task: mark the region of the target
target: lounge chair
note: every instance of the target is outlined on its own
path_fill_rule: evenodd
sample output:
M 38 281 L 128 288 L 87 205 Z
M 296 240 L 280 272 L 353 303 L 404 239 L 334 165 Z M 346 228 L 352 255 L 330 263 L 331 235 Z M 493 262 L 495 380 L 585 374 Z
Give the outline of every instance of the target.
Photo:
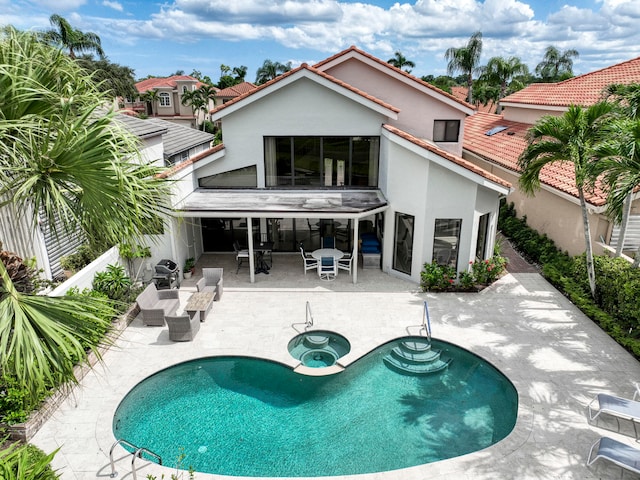
M 587 461 L 587 466 L 591 466 L 596 460 L 601 459 L 606 460 L 627 470 L 640 475 L 640 450 L 633 447 L 607 437 L 602 437 L 596 442 L 591 447 Z
M 638 439 L 637 423 L 640 422 L 640 402 L 602 393 L 600 393 L 589 403 L 588 407 L 589 421 L 592 422 L 598 419 L 601 414 L 605 414 L 615 418 L 618 426 L 618 431 L 620 428 L 619 419 L 631 421 L 633 425 L 636 439 Z M 594 405 L 597 400 L 598 409 Z
M 203 277 L 196 284 L 197 292 L 204 292 L 209 291 L 215 293 L 214 301 L 218 301 L 221 299 L 223 292 L 223 268 L 203 268 L 202 271 Z

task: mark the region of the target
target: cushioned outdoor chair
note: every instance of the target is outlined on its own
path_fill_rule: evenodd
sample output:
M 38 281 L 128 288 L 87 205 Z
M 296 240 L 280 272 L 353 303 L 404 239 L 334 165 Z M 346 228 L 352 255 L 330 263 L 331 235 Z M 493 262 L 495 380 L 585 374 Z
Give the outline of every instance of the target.
M 203 268 L 202 271 L 203 277 L 196 284 L 197 292 L 204 292 L 209 291 L 215 293 L 214 301 L 218 301 L 221 299 L 223 292 L 223 268 Z
M 596 421 L 602 414 L 615 418 L 619 431 L 620 427 L 620 419 L 626 420 L 631 422 L 633 426 L 636 439 L 638 439 L 638 435 L 637 424 L 640 423 L 640 402 L 602 393 L 600 393 L 588 404 L 588 413 L 590 422 Z M 594 406 L 597 401 L 598 407 Z
M 169 290 L 157 290 L 155 283 L 150 283 L 143 292 L 139 294 L 136 300 L 140 309 L 144 326 L 163 326 L 165 323 L 165 316 L 174 314 L 177 310 L 180 304 L 179 295 L 179 291 L 175 289 Z
M 628 445 L 608 437 L 602 437 L 596 442 L 591 447 L 587 461 L 587 466 L 591 466 L 597 459 L 602 459 L 610 462 L 624 469 L 640 475 L 640 450 Z
M 249 265 L 249 250 L 241 248 L 238 242 L 234 240 L 233 247 L 236 254 L 237 267 L 236 274 L 238 273 L 240 268 L 245 260 Z
M 340 269 L 347 271 L 351 274 L 353 262 L 353 256 L 350 254 L 344 254 L 346 255 L 337 260 L 337 268 Z
M 192 341 L 199 330 L 201 321 L 198 315 L 191 316 L 185 312 L 183 315 L 174 315 L 166 316 L 165 318 L 169 331 L 169 338 L 173 341 Z
M 305 252 L 304 247 L 301 243 L 299 247 L 303 260 L 303 264 L 305 276 L 307 270 L 312 270 L 317 269 L 318 265 L 318 260 L 315 259 Z
M 322 280 L 334 280 L 338 274 L 336 261 L 334 257 L 321 257 L 320 263 L 318 265 L 318 274 Z

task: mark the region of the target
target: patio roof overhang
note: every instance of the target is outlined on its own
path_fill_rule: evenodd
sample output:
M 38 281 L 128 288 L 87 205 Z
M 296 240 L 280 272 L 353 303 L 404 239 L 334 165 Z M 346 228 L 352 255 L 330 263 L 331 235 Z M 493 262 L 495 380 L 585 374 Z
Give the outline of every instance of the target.
M 359 219 L 386 210 L 390 205 L 380 190 L 282 190 L 260 189 L 197 189 L 176 205 L 175 210 L 185 217 L 209 217 L 226 218 L 241 217 L 264 218 L 332 218 Z

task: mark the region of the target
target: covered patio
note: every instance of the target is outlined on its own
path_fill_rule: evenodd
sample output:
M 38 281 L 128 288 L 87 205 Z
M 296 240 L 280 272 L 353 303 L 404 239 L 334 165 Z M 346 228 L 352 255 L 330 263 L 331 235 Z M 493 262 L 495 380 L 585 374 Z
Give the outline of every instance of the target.
M 351 270 L 351 282 L 355 284 L 358 280 L 358 243 L 360 232 L 360 220 L 372 217 L 387 210 L 389 206 L 387 201 L 379 190 L 311 190 L 307 191 L 293 190 L 218 189 L 197 189 L 180 202 L 175 209 L 184 218 L 211 219 L 243 219 L 246 226 L 246 236 L 245 243 L 249 252 L 248 265 L 250 283 L 256 283 L 256 251 L 260 250 L 259 243 L 264 242 L 277 243 L 285 234 L 289 240 L 289 253 L 297 250 L 296 245 L 306 237 L 301 237 L 299 231 L 295 229 L 295 220 L 305 221 L 303 230 L 307 230 L 307 222 L 310 236 L 313 228 L 318 228 L 317 235 L 322 235 L 320 228 L 324 222 L 342 222 L 346 227 L 343 231 L 353 259 L 353 266 Z M 273 228 L 274 220 L 281 221 L 294 218 L 293 227 L 289 232 Z M 310 217 L 319 222 L 312 226 L 309 222 Z M 235 265 L 235 255 L 227 257 L 232 258 Z M 299 253 L 296 258 L 301 261 Z M 227 271 L 231 271 L 230 265 Z

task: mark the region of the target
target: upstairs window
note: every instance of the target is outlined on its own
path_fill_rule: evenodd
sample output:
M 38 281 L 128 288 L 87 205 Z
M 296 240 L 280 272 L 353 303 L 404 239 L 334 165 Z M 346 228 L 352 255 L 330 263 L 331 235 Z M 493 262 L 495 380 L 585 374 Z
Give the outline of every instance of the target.
M 169 93 L 164 92 L 159 94 L 158 99 L 159 97 L 159 105 L 163 107 L 170 107 L 171 105 L 171 98 Z
M 460 120 L 435 120 L 434 125 L 433 138 L 434 142 L 458 142 L 460 126 Z

